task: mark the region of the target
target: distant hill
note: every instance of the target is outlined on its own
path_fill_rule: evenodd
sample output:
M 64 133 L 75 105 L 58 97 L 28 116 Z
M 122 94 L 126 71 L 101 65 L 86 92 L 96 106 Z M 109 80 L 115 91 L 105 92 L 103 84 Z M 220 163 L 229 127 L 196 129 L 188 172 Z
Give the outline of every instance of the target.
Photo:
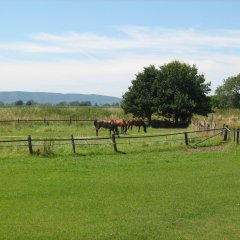
M 3 91 L 5 92 L 0 92 L 0 102 L 8 103 L 12 103 L 21 100 L 24 102 L 31 100 L 38 103 L 43 104 L 56 104 L 62 102 L 69 102 L 78 101 L 80 102 L 89 101 L 93 104 L 92 105 L 96 104 L 100 105 L 107 104 L 119 103 L 121 102 L 121 98 L 114 97 L 110 96 L 99 95 L 93 94 L 65 94 L 59 93 L 37 92 L 31 92 L 17 91 L 7 92 Z

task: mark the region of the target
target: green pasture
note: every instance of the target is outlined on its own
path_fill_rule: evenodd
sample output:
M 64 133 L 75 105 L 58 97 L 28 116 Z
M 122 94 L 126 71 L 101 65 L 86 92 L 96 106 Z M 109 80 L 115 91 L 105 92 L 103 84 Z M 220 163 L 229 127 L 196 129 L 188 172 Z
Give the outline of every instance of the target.
M 143 151 L 131 154 L 93 155 L 82 156 L 76 155 L 43 157 L 26 155 L 22 157 L 8 156 L 0 156 L 0 239 L 88 239 L 204 239 L 239 239 L 240 233 L 240 183 L 239 178 L 240 174 L 239 147 L 224 145 L 224 146 L 208 149 L 204 148 L 179 151 L 147 152 Z
M 91 137 L 95 137 L 95 129 L 93 123 L 93 119 L 106 119 L 123 118 L 127 121 L 132 116 L 124 114 L 121 108 L 79 107 L 65 108 L 67 107 L 4 107 L 0 109 L 0 140 L 13 140 L 26 139 L 29 135 L 34 139 L 49 139 L 48 141 L 34 142 L 33 151 L 39 155 L 63 154 L 68 155 L 72 153 L 72 148 L 70 140 L 72 134 L 74 138 Z M 129 153 L 140 152 L 142 151 L 147 152 L 179 149 L 185 147 L 184 134 L 181 135 L 152 138 L 133 139 L 117 138 L 117 142 L 119 151 Z M 100 141 L 93 141 L 89 140 L 76 142 L 76 153 L 82 155 L 104 155 L 113 153 L 113 148 L 111 139 Z M 27 142 L 23 143 L 0 143 L 0 153 L 4 155 L 27 155 L 28 151 Z M 187 129 L 158 129 L 148 128 L 146 135 L 141 128 L 140 133 L 136 127 L 128 131 L 127 136 L 133 135 L 142 136 L 146 136 L 155 134 L 164 134 L 196 130 L 192 125 Z M 222 136 L 210 139 L 198 145 L 198 143 L 209 137 L 209 133 L 204 133 L 200 134 L 189 134 L 189 142 L 191 146 L 201 146 L 218 145 L 222 144 Z M 109 137 L 109 131 L 106 129 L 99 129 L 99 138 L 105 137 Z M 52 141 L 52 139 L 59 139 L 61 138 L 70 139 L 64 142 Z M 59 122 L 50 120 L 67 120 Z M 23 120 L 41 120 L 39 121 L 25 121 Z M 14 120 L 11 122 L 3 122 L 8 120 Z M 75 121 L 77 120 L 85 120 L 83 121 Z
M 72 134 L 77 139 L 86 138 L 83 140 L 75 140 L 76 150 L 77 155 L 106 155 L 111 154 L 114 152 L 111 138 L 107 129 L 100 129 L 98 139 L 92 140 L 90 138 L 96 138 L 93 122 L 90 122 L 51 122 L 47 123 L 41 122 L 26 122 L 0 123 L 0 141 L 27 140 L 24 142 L 17 143 L 19 142 L 4 143 L 0 142 L 0 153 L 3 155 L 24 156 L 28 156 L 28 147 L 27 138 L 31 134 L 34 154 L 45 155 L 68 156 L 73 153 L 72 144 L 70 139 Z M 142 128 L 138 133 L 138 128 L 134 127 L 132 131 L 130 129 L 127 134 L 116 138 L 117 147 L 120 152 L 128 153 L 153 152 L 157 152 L 203 146 L 215 146 L 223 144 L 223 135 L 219 135 L 211 139 L 212 135 L 219 133 L 219 131 L 213 132 L 194 133 L 188 134 L 189 140 L 189 146 L 185 147 L 184 131 L 189 131 L 194 130 L 190 127 L 187 129 L 154 129 L 150 127 L 147 130 L 147 134 L 143 132 Z M 172 135 L 168 136 L 165 134 L 173 134 L 176 133 L 180 133 L 177 135 Z M 135 138 L 128 138 L 130 137 L 137 137 Z M 102 139 L 103 137 L 108 139 Z M 67 139 L 63 141 L 62 139 Z
M 239 239 L 240 233 L 240 163 L 239 158 L 240 148 L 233 143 L 231 133 L 229 141 L 223 142 L 222 134 L 196 145 L 198 142 L 209 137 L 208 133 L 194 134 L 190 135 L 190 146 L 185 146 L 184 135 L 168 136 L 154 138 L 126 139 L 120 137 L 117 142 L 120 153 L 114 153 L 110 139 L 98 141 L 86 141 L 76 145 L 76 154 L 72 154 L 72 147 L 69 142 L 60 144 L 50 140 L 55 137 L 68 137 L 72 134 L 76 137 L 84 137 L 95 136 L 95 132 L 92 122 L 51 122 L 47 123 L 41 122 L 24 122 L 0 123 L 0 139 L 17 139 L 28 136 L 51 139 L 45 142 L 35 143 L 33 156 L 29 154 L 26 142 L 21 146 L 9 146 L 7 142 L 0 146 L 0 239 L 19 240 L 24 239 L 70 239 L 74 240 L 111 239 L 203 239 Z M 132 116 L 124 115 L 120 108 L 38 108 L 0 108 L 1 119 L 66 119 L 70 116 L 80 119 L 87 119 L 121 117 L 127 119 Z M 136 128 L 126 136 L 132 136 L 160 134 L 192 130 L 192 125 L 187 129 L 156 129 L 148 128 L 148 133 L 138 132 Z M 100 138 L 108 135 L 108 130 L 99 130 Z

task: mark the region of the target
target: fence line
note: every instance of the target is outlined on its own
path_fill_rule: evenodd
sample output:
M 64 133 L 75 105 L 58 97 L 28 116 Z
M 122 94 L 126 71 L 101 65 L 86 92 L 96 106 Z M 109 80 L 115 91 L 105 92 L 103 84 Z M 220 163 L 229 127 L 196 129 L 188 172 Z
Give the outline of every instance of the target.
M 151 141 L 147 141 L 150 142 L 182 141 L 186 144 L 184 145 L 193 147 L 203 142 L 208 140 L 221 134 L 223 135 L 223 141 L 227 141 L 229 129 L 226 127 L 222 127 L 224 128 L 212 129 L 200 130 L 179 132 L 162 134 L 140 135 L 141 134 L 135 135 L 117 135 L 113 134 L 109 137 L 76 137 L 75 139 L 72 134 L 68 139 L 67 137 L 61 138 L 57 137 L 49 138 L 33 138 L 29 136 L 24 139 L 4 140 L 0 140 L 0 144 L 3 143 L 0 147 L 8 147 L 15 146 L 28 147 L 29 153 L 32 154 L 34 153 L 34 147 L 39 146 L 43 146 L 36 143 L 39 142 L 67 142 L 65 143 L 60 143 L 55 145 L 57 146 L 68 145 L 72 145 L 72 149 L 73 153 L 76 153 L 76 146 L 81 145 L 112 145 L 115 152 L 120 152 L 117 147 L 118 143 L 120 145 L 125 143 L 119 142 L 119 140 L 142 139 L 149 138 L 164 137 L 182 135 L 182 138 L 170 139 Z M 196 136 L 190 138 L 189 135 L 195 133 L 209 132 L 211 131 L 215 133 L 215 134 L 211 136 L 204 136 L 200 137 Z M 234 130 L 234 141 L 238 144 L 239 134 L 239 129 Z M 190 140 L 200 138 L 206 138 L 199 141 L 193 145 L 190 144 Z M 134 144 L 137 143 L 145 143 L 140 141 L 130 142 Z M 11 145 L 5 145 L 6 143 L 16 143 Z M 107 142 L 103 143 L 104 140 L 109 140 L 108 144 Z M 102 143 L 96 143 L 93 141 L 99 141 Z M 25 142 L 25 145 L 17 143 L 22 143 Z M 220 131 L 217 134 L 216 131 Z
M 221 132 L 218 133 L 213 135 L 214 136 L 207 137 L 207 138 L 203 140 L 198 142 L 195 144 L 193 145 L 195 146 L 210 139 L 211 138 L 215 137 L 223 133 Z M 225 142 L 227 139 L 225 141 L 225 139 L 224 137 Z
M 227 130 L 229 132 L 230 130 L 226 127 L 224 127 L 222 128 L 209 129 L 201 130 L 186 131 L 182 132 L 169 133 L 163 134 L 154 134 L 148 135 L 144 134 L 143 136 L 143 134 L 131 135 L 130 136 L 126 135 L 127 136 L 121 135 L 122 138 L 143 138 L 156 137 L 167 136 L 178 135 L 186 133 L 198 133 L 203 132 L 218 131 L 218 130 L 222 131 Z
M 0 123 L 5 123 L 16 122 L 20 123 L 18 122 L 45 122 L 43 123 L 51 122 L 92 122 L 96 119 L 70 119 L 72 118 L 66 119 L 47 119 L 43 118 L 45 119 L 18 119 L 4 120 L 0 120 Z

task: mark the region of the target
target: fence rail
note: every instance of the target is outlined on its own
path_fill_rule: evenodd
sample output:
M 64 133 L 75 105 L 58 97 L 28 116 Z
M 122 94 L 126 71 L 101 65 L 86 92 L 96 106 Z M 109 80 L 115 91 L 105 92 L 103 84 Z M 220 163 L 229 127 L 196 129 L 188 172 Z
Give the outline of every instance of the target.
M 57 137 L 47 138 L 42 138 L 38 137 L 33 139 L 32 136 L 28 136 L 22 139 L 9 139 L 12 136 L 0 137 L 1 138 L 9 138 L 0 141 L 0 147 L 9 147 L 13 146 L 23 147 L 27 147 L 30 154 L 34 154 L 34 148 L 41 145 L 36 143 L 49 141 L 50 142 L 63 142 L 57 145 L 71 145 L 73 153 L 76 153 L 76 147 L 79 145 L 112 145 L 115 152 L 122 152 L 118 150 L 118 145 L 128 144 L 127 140 L 130 141 L 130 139 L 140 139 L 132 143 L 134 144 L 139 143 L 144 143 L 146 138 L 152 139 L 156 138 L 178 136 L 182 136 L 175 139 L 168 139 L 162 140 L 156 139 L 158 140 L 147 141 L 148 143 L 152 142 L 171 141 L 180 141 L 184 142 L 186 146 L 190 146 L 194 147 L 201 143 L 206 141 L 219 135 L 223 135 L 223 140 L 227 141 L 228 137 L 228 133 L 230 130 L 226 127 L 222 127 L 224 128 L 212 129 L 200 130 L 179 132 L 162 134 L 140 135 L 141 134 L 135 135 L 115 135 L 113 134 L 109 137 L 75 137 L 72 135 L 69 137 L 65 137 L 61 138 Z M 209 136 L 209 135 L 189 137 L 190 134 L 202 133 L 207 132 L 213 132 L 213 135 Z M 234 140 L 237 144 L 239 141 L 239 129 L 234 130 Z M 199 141 L 194 143 L 195 144 L 190 144 L 190 140 L 200 139 Z M 104 142 L 105 140 L 110 140 L 106 142 Z M 120 142 L 124 140 L 126 142 Z M 142 139 L 143 141 L 139 141 Z M 8 144 L 10 145 L 3 145 Z
M 70 119 L 72 118 L 66 119 L 47 119 L 43 118 L 45 119 L 18 119 L 4 120 L 0 120 L 0 123 L 4 123 L 19 122 L 17 123 L 24 122 L 45 122 L 43 123 L 51 122 L 92 122 L 96 119 Z

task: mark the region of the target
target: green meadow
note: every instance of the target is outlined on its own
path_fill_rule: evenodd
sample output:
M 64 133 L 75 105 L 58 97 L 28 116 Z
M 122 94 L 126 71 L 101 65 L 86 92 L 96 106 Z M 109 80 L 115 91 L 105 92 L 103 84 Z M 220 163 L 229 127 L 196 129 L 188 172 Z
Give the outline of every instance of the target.
M 71 145 L 57 145 L 50 142 L 46 143 L 51 150 L 44 152 L 44 146 L 35 146 L 33 150 L 40 148 L 41 152 L 30 155 L 26 147 L 18 146 L 12 147 L 8 146 L 0 147 L 0 239 L 52 239 L 90 239 L 189 239 L 239 239 L 240 233 L 240 163 L 239 158 L 240 148 L 233 143 L 231 139 L 226 142 L 222 142 L 222 135 L 204 142 L 196 147 L 192 147 L 196 140 L 192 139 L 191 146 L 185 146 L 184 139 L 174 142 L 162 138 L 151 142 L 148 138 L 137 143 L 118 140 L 118 148 L 127 154 L 114 153 L 111 143 L 106 141 L 106 145 L 77 145 L 77 154 L 72 154 Z M 7 136 L 16 138 L 20 136 L 56 137 L 75 136 L 95 136 L 95 131 L 91 122 L 78 123 L 72 122 L 49 123 L 39 122 L 14 122 L 10 123 L 0 123 L 0 134 L 2 139 Z M 1 108 L 0 113 L 1 119 L 66 119 L 70 118 L 87 119 L 120 117 L 131 118 L 122 113 L 121 109 L 83 108 Z M 184 131 L 192 129 L 191 125 L 189 129 L 148 129 L 148 134 Z M 109 135 L 106 130 L 99 130 L 100 136 Z M 134 129 L 131 134 L 144 134 Z

